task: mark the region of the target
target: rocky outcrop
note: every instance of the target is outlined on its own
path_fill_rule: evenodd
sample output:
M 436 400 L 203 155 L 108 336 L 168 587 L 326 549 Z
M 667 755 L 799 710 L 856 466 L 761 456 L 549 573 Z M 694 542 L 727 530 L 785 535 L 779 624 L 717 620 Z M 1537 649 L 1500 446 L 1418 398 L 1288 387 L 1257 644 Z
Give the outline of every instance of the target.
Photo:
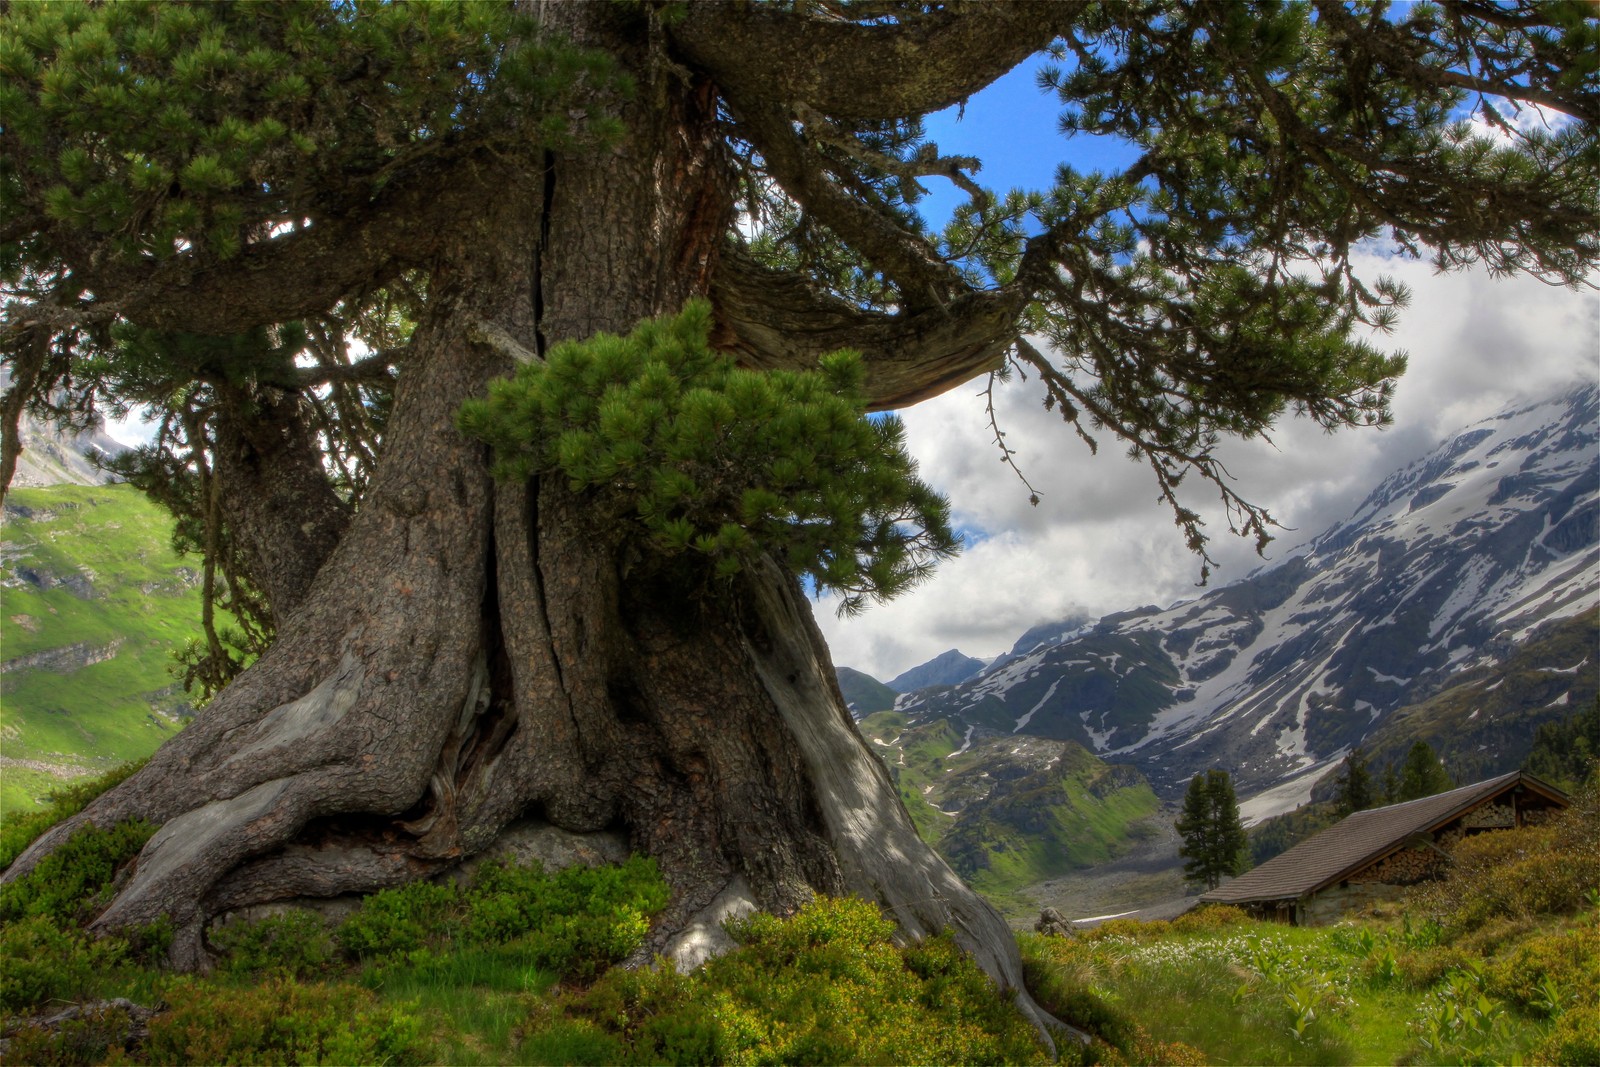
M 0 675 L 23 670 L 46 670 L 58 673 L 68 673 L 112 659 L 126 642 L 126 638 L 118 638 L 106 645 L 97 645 L 88 641 L 23 655 L 0 662 Z

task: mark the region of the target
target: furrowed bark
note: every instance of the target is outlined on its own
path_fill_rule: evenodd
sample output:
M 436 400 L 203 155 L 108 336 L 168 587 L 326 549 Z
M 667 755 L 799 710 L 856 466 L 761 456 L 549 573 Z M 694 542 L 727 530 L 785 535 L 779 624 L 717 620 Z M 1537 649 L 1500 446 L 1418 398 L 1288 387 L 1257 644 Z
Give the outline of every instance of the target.
M 853 23 L 775 7 L 738 4 L 690 5 L 682 22 L 672 28 L 673 41 L 734 98 L 782 99 L 806 104 L 834 117 L 859 120 L 879 120 L 932 111 L 957 104 L 1048 44 L 1060 28 L 1069 25 L 1082 3 L 1063 0 L 966 4 L 923 15 L 913 13 L 895 23 Z
M 335 493 L 323 467 L 321 454 L 302 412 L 300 397 L 265 386 L 254 389 L 252 397 L 234 396 L 217 417 L 213 468 L 229 528 L 245 553 L 252 581 L 264 594 L 279 627 L 311 591 L 319 569 L 336 547 L 350 522 L 350 509 Z

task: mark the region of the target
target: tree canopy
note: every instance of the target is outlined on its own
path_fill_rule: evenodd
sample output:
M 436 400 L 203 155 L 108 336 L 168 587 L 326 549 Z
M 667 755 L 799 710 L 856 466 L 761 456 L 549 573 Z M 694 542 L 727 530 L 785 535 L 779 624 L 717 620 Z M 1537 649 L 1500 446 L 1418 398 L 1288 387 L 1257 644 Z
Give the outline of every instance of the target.
M 1358 745 L 1344 759 L 1336 782 L 1337 792 L 1335 800 L 1337 815 L 1341 818 L 1375 806 L 1378 798 L 1363 747 Z
M 1408 750 L 1400 766 L 1397 792 L 1391 802 L 1401 802 L 1419 799 L 1450 790 L 1454 785 L 1434 749 L 1426 741 L 1418 740 Z
M 1375 240 L 1450 268 L 1474 262 L 1580 284 L 1596 258 L 1596 21 L 1583 3 L 1172 3 L 952 5 L 819 2 L 768 5 L 628 5 L 650 28 L 653 63 L 713 86 L 728 170 L 722 241 L 710 280 L 719 347 L 751 367 L 809 369 L 829 350 L 860 349 L 872 407 L 900 406 L 979 374 L 1023 371 L 1090 445 L 1107 433 L 1147 462 L 1192 547 L 1204 552 L 1202 522 L 1174 493 L 1187 474 L 1215 481 L 1238 531 L 1265 539 L 1269 517 L 1237 493 L 1212 453 L 1219 434 L 1261 435 L 1288 408 L 1331 426 L 1381 423 L 1402 360 L 1356 338 L 1358 323 L 1388 324 L 1407 296 L 1397 285 L 1353 273 L 1351 251 Z M 8 295 L 0 347 L 11 373 L 0 480 L 9 481 L 23 405 L 68 413 L 154 402 L 169 414 L 156 447 L 166 457 L 214 447 L 217 378 L 252 377 L 303 396 L 345 497 L 357 494 L 377 438 L 364 419 L 403 357 L 407 302 L 426 299 L 410 272 L 428 261 L 438 238 L 471 212 L 475 186 L 462 178 L 494 155 L 562 151 L 620 136 L 610 109 L 634 84 L 603 52 L 571 46 L 513 5 L 483 2 L 423 4 L 38 4 L 13 7 L 0 34 L 1 260 Z M 947 155 L 923 137 L 921 116 L 959 102 L 1029 54 L 1047 48 L 1055 60 L 1040 81 L 1062 101 L 1062 165 L 1048 190 L 985 190 L 976 160 Z M 305 322 L 300 364 L 274 378 L 237 356 L 140 375 L 116 325 L 228 337 Z M 1115 135 L 1137 147 L 1136 161 L 1114 174 L 1073 167 L 1072 136 Z M 937 233 L 916 211 L 929 182 L 954 181 L 970 198 Z M 353 336 L 379 355 L 350 357 Z

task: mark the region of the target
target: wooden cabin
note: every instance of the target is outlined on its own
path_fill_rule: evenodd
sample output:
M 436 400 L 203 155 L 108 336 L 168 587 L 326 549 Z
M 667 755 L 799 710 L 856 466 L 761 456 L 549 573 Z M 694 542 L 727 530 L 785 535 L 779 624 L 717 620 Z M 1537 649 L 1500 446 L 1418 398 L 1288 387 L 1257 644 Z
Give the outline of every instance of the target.
M 1319 925 L 1336 921 L 1344 912 L 1398 897 L 1403 888 L 1439 876 L 1455 843 L 1470 834 L 1535 824 L 1568 806 L 1570 798 L 1561 790 L 1521 770 L 1441 794 L 1353 814 L 1237 878 L 1199 897 L 1202 903 L 1223 903 L 1241 907 L 1255 916 L 1300 925 Z

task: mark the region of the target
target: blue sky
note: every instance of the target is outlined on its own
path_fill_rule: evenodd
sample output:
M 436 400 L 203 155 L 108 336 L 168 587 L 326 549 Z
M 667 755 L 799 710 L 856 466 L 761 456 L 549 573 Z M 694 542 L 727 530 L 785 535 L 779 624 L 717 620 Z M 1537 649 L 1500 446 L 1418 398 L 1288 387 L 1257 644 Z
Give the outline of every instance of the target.
M 838 619 L 831 599 L 817 602 L 816 613 L 837 662 L 885 680 L 952 647 L 982 658 L 1005 652 L 1029 625 L 1082 612 L 1097 616 L 1147 604 L 1164 605 L 1197 594 L 1198 562 L 1188 552 L 1149 475 L 1108 440 L 1093 458 L 1056 416 L 1044 412 L 1038 388 L 1017 380 L 998 390 L 997 409 L 1027 476 L 1044 494 L 1040 507 L 1029 507 L 1025 488 L 998 462 L 986 418 L 980 380 L 901 413 L 923 477 L 950 497 L 957 526 L 972 533 L 967 550 L 925 585 L 886 605 L 873 605 L 857 619 Z M 1492 279 L 1482 270 L 1440 276 L 1427 264 L 1392 259 L 1376 246 L 1360 255 L 1365 277 L 1393 273 L 1413 290 L 1413 300 L 1394 333 L 1377 341 L 1412 358 L 1394 404 L 1395 424 L 1382 431 L 1348 431 L 1330 436 L 1314 425 L 1288 420 L 1265 442 L 1235 443 L 1223 453 L 1245 496 L 1269 508 L 1286 527 L 1266 556 L 1272 562 L 1350 513 L 1387 473 L 1430 450 L 1445 436 L 1516 401 L 1600 377 L 1600 295 L 1550 287 L 1526 278 Z M 1079 169 L 1116 165 L 1127 151 L 1057 133 L 1058 103 L 1035 87 L 1036 58 L 970 100 L 962 116 L 952 111 L 928 120 L 928 132 L 944 154 L 976 155 L 985 163 L 977 179 L 994 190 L 1049 187 L 1057 164 L 1068 159 Z M 1263 564 L 1249 543 L 1233 537 L 1207 493 L 1190 501 L 1208 515 L 1213 554 L 1221 564 L 1211 584 L 1227 584 Z M 929 179 L 930 195 L 918 207 L 935 226 L 964 196 L 946 183 Z
M 1011 188 L 1042 189 L 1051 187 L 1058 164 L 1068 158 L 1077 170 L 1120 169 L 1132 161 L 1136 153 L 1127 143 L 1112 139 L 1077 136 L 1069 141 L 1058 133 L 1058 117 L 1063 109 L 1054 96 L 1037 89 L 1036 73 L 1048 63 L 1047 57 L 1035 56 L 967 102 L 966 108 L 951 108 L 927 119 L 925 125 L 929 139 L 940 145 L 945 154 L 975 155 L 984 165 L 976 177 L 979 183 L 1003 193 Z M 966 195 L 945 180 L 929 181 L 929 195 L 918 207 L 930 222 L 947 219 L 954 207 L 964 200 Z

